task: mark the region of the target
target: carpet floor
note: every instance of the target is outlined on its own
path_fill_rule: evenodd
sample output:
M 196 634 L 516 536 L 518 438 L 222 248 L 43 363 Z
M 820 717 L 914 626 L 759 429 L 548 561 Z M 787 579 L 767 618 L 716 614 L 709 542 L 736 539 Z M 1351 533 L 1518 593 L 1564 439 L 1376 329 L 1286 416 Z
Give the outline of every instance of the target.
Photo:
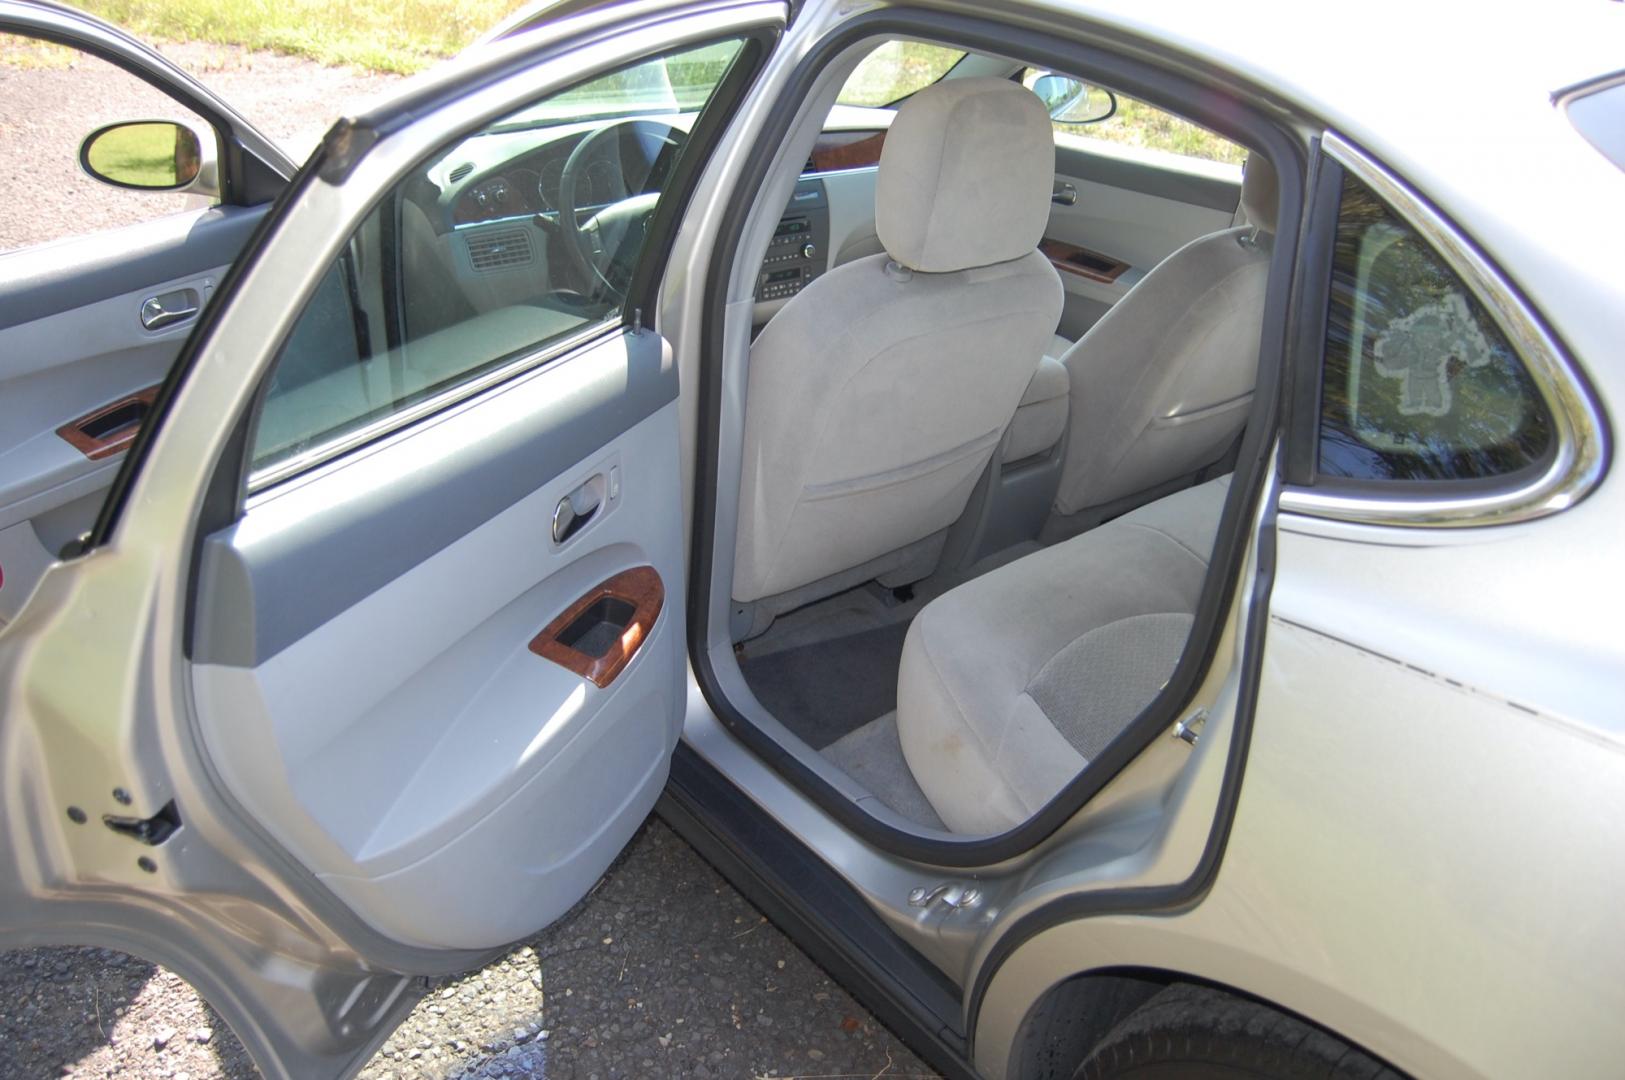
M 908 624 L 902 622 L 859 633 L 752 657 L 748 647 L 739 662 L 743 676 L 757 698 L 776 719 L 818 751 L 872 720 L 896 709 L 897 674 Z

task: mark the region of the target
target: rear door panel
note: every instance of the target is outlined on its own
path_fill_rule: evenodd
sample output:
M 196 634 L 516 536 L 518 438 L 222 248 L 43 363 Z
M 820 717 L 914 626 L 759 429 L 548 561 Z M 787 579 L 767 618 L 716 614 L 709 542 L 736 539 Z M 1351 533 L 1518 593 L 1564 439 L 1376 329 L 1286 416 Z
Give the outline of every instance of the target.
M 783 4 L 718 1 L 588 13 L 485 51 L 410 88 L 410 97 L 338 130 L 301 176 L 258 243 L 238 259 L 115 483 L 88 553 L 48 568 L 19 617 L 0 629 L 0 778 L 7 842 L 0 844 L 0 943 L 83 943 L 135 952 L 178 970 L 223 1014 L 268 1077 L 342 1076 L 359 1068 L 411 1004 L 410 976 L 464 970 L 503 944 L 541 928 L 579 899 L 640 823 L 661 790 L 678 733 L 685 655 L 676 360 L 634 307 L 516 351 L 483 341 L 490 312 L 470 317 L 469 364 L 430 348 L 428 360 L 473 375 L 444 389 L 434 380 L 378 425 L 266 469 L 241 492 L 259 399 L 303 310 L 339 258 L 358 257 L 350 238 L 412 172 L 519 107 L 629 62 L 711 42 L 752 40 L 724 84 L 741 96 L 786 20 Z M 412 387 L 415 339 L 382 342 L 351 374 Z M 179 822 L 152 844 L 103 818 Z
M 678 732 L 683 639 L 675 365 L 661 338 L 649 331 L 612 335 L 379 447 L 253 500 L 241 520 L 205 543 L 193 672 L 201 733 L 231 792 L 356 912 L 389 937 L 424 947 L 489 948 L 520 937 L 564 912 L 606 867 L 657 798 Z M 625 668 L 606 687 L 530 650 L 537 633 L 602 582 L 636 567 L 652 567 L 662 584 L 661 611 Z M 586 525 L 560 545 L 551 536 L 553 513 L 572 492 L 602 484 L 601 503 Z M 470 905 L 469 881 L 478 881 L 482 902 Z

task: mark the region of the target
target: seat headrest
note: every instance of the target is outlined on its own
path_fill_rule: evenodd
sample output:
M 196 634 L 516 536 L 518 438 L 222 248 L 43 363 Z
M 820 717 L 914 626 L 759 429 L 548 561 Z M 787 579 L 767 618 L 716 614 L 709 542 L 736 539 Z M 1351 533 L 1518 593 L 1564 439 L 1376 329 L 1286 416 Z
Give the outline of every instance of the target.
M 1049 215 L 1055 164 L 1053 135 L 1049 115 L 1036 95 L 1019 84 L 999 77 L 949 79 L 921 90 L 902 103 L 884 141 L 876 190 L 876 230 L 891 259 L 918 272 L 949 272 L 1008 261 L 1033 251 L 1042 237 Z
M 1276 231 L 1277 219 L 1278 189 L 1276 173 L 1268 161 L 1257 153 L 1250 153 L 1244 165 L 1244 174 L 1240 197 L 1242 208 L 1249 222 L 1259 230 L 1273 235 Z

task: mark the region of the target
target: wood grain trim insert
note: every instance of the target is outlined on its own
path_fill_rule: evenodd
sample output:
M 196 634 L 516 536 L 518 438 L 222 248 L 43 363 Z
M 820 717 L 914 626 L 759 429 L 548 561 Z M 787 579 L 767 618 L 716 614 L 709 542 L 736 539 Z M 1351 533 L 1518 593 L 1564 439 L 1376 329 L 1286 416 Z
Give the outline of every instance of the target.
M 56 433 L 90 460 L 100 460 L 124 451 L 135 438 L 156 397 L 159 386 L 153 385 L 107 404 L 58 428 Z M 98 421 L 103 421 L 120 410 L 142 405 L 141 415 L 137 419 L 99 435 L 93 433 Z
M 530 651 L 567 669 L 603 688 L 608 686 L 630 662 L 649 636 L 663 606 L 665 590 L 659 574 L 652 566 L 644 565 L 621 572 L 593 587 L 547 625 L 529 644 Z M 564 642 L 575 623 L 603 601 L 631 606 L 631 613 L 606 651 L 596 656 Z
M 1044 238 L 1039 245 L 1039 251 L 1045 255 L 1058 270 L 1077 275 L 1095 281 L 1108 284 L 1114 283 L 1124 273 L 1130 269 L 1129 265 L 1109 256 L 1059 240 Z
M 811 155 L 811 168 L 815 173 L 865 167 L 878 165 L 886 135 L 886 130 L 871 132 L 825 132 L 820 134 Z

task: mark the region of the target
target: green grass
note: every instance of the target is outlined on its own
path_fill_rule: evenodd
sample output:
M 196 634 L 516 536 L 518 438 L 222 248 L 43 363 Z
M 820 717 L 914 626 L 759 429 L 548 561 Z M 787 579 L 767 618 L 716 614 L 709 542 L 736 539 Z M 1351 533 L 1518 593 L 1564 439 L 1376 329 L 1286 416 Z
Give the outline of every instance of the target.
M 1241 164 L 1247 156 L 1246 149 L 1194 124 L 1145 103 L 1119 95 L 1117 112 L 1105 121 L 1083 125 L 1057 125 L 1061 130 L 1081 136 L 1228 164 Z
M 90 146 L 89 157 L 90 165 L 103 176 L 135 187 L 158 189 L 171 188 L 190 180 L 197 174 L 197 141 L 167 122 L 129 124 L 106 131 Z
M 383 72 L 414 73 L 458 52 L 522 4 L 521 0 L 325 0 L 79 0 L 85 9 L 147 38 L 242 46 L 304 56 L 326 64 L 347 64 Z

